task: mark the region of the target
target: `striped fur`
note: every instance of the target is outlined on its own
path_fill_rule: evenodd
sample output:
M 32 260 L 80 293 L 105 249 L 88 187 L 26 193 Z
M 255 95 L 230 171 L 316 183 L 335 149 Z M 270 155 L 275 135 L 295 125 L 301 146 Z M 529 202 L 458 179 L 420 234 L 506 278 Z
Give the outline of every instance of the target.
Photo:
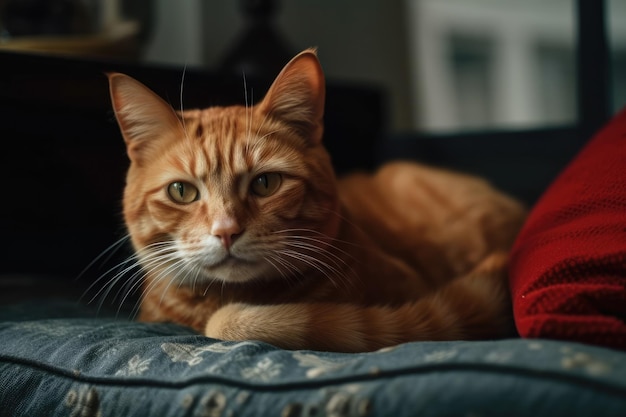
M 265 98 L 255 106 L 214 107 L 177 113 L 142 84 L 123 74 L 109 74 L 113 106 L 131 159 L 124 196 L 124 216 L 136 253 L 145 273 L 140 320 L 171 321 L 187 325 L 211 337 L 230 340 L 257 339 L 290 349 L 306 348 L 339 351 L 368 351 L 408 341 L 492 338 L 506 335 L 512 330 L 506 270 L 507 253 L 524 218 L 523 207 L 478 178 L 406 162 L 389 163 L 374 174 L 356 174 L 337 181 L 322 142 L 324 98 L 324 78 L 314 50 L 306 50 L 294 58 L 278 76 Z M 169 189 L 172 185 L 190 191 L 194 200 L 181 204 Z M 277 187 L 267 185 L 270 178 L 277 179 Z

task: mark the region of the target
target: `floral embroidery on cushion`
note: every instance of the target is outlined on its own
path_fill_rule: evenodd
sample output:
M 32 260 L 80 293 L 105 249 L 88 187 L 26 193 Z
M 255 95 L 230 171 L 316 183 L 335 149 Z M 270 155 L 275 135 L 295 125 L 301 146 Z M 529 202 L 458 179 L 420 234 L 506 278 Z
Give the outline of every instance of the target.
M 84 387 L 79 389 L 72 389 L 65 395 L 65 406 L 71 409 L 70 417 L 101 417 L 102 413 L 100 407 L 100 402 L 99 395 L 95 388 L 91 387 Z
M 237 343 L 227 342 L 221 342 L 213 343 L 210 345 L 206 346 L 206 351 L 217 353 L 226 353 L 244 346 L 253 346 L 257 347 L 259 344 L 247 341 Z
M 147 371 L 152 360 L 151 358 L 142 359 L 139 355 L 134 355 L 128 362 L 125 367 L 119 370 L 114 374 L 117 376 L 138 376 L 142 374 Z
M 510 362 L 514 356 L 514 352 L 510 351 L 503 351 L 495 350 L 490 352 L 485 356 L 485 360 L 489 362 L 498 363 L 502 363 L 502 364 Z
M 306 372 L 306 376 L 309 378 L 314 378 L 326 373 L 338 370 L 344 367 L 351 362 L 344 360 L 341 362 L 325 359 L 313 354 L 298 352 L 293 353 L 293 358 L 297 360 L 300 367 L 309 368 Z
M 361 387 L 355 384 L 351 384 L 338 388 L 325 388 L 320 391 L 321 397 L 318 401 L 309 403 L 303 403 L 295 402 L 287 404 L 283 409 L 281 415 L 285 417 L 313 417 L 322 415 L 332 417 L 365 417 L 370 415 L 373 407 L 372 400 L 360 394 Z
M 436 363 L 445 362 L 457 356 L 458 352 L 456 349 L 452 349 L 448 350 L 440 350 L 429 353 L 424 356 L 424 362 L 429 363 L 435 362 Z
M 201 363 L 204 359 L 203 354 L 207 352 L 216 353 L 229 353 L 243 347 L 248 347 L 259 348 L 258 344 L 246 341 L 233 344 L 230 342 L 221 342 L 204 345 L 200 345 L 189 343 L 165 343 L 161 344 L 161 348 L 169 357 L 174 362 L 185 362 L 190 366 L 195 366 Z M 239 356 L 243 357 L 247 356 L 250 352 L 240 350 L 240 354 L 235 353 L 231 359 L 234 360 Z M 214 361 L 208 370 L 213 370 L 218 361 Z
M 161 348 L 170 358 L 174 362 L 185 362 L 190 366 L 195 366 L 201 363 L 203 360 L 202 354 L 211 351 L 211 346 L 197 346 L 193 344 L 173 343 L 162 343 Z
M 203 417 L 218 417 L 222 416 L 227 404 L 227 399 L 224 393 L 216 390 L 215 391 L 211 391 L 200 400 L 201 412 L 199 415 Z
M 576 353 L 572 352 L 571 354 L 568 354 L 562 358 L 561 363 L 562 368 L 567 369 L 574 369 L 579 368 L 591 375 L 603 375 L 608 373 L 611 371 L 611 367 L 608 363 L 593 357 L 587 353 L 581 352 Z
M 277 377 L 281 374 L 282 369 L 284 365 L 280 363 L 277 363 L 266 357 L 257 362 L 255 366 L 242 369 L 241 372 L 241 376 L 247 379 L 251 379 L 260 380 L 266 382 Z

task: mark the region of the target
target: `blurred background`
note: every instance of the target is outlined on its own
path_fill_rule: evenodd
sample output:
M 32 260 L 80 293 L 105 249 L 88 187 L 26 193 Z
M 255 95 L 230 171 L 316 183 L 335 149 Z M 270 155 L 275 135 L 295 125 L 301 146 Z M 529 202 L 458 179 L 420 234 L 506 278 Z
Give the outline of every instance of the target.
M 96 265 L 83 275 L 86 287 L 112 266 L 129 256 L 124 250 L 99 264 L 98 255 L 124 234 L 120 204 L 127 159 L 108 99 L 105 71 L 121 71 L 135 76 L 179 109 L 181 100 L 188 107 L 244 102 L 243 73 L 257 100 L 290 57 L 307 47 L 316 46 L 329 83 L 325 120 L 326 144 L 339 175 L 356 169 L 373 169 L 386 160 L 408 158 L 479 175 L 531 206 L 560 171 L 610 115 L 626 104 L 626 0 L 0 0 L 0 139 L 4 139 L 0 160 L 0 175 L 31 187 L 35 183 L 37 192 L 7 193 L 7 204 L 0 205 L 0 232 L 9 245 L 0 252 L 0 303 L 4 276 L 20 274 L 6 285 L 21 285 L 27 294 L 34 286 L 23 274 L 53 275 L 72 280 L 96 258 Z M 57 286 L 37 283 L 44 292 Z M 69 283 L 58 288 L 63 291 L 77 286 Z M 180 92 L 184 75 L 185 95 Z
M 291 0 L 287 1 L 271 0 L 0 0 L 0 48 L 112 57 L 159 65 L 194 68 L 210 71 L 244 71 L 249 74 L 277 71 L 294 54 L 307 47 L 316 46 L 327 78 L 347 83 L 371 84 L 382 88 L 387 96 L 389 127 L 392 131 L 451 132 L 475 130 L 540 128 L 574 123 L 576 119 L 576 8 L 574 0 Z M 608 0 L 606 4 L 610 46 L 612 112 L 626 104 L 626 0 Z

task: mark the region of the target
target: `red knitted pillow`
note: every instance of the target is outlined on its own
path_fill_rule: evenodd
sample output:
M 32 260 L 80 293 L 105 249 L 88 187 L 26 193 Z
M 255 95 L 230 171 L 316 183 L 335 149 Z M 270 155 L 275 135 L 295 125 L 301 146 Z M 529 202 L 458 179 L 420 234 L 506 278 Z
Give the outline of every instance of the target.
M 626 349 L 626 110 L 624 110 L 593 138 L 547 190 L 533 209 L 514 246 L 511 258 L 510 273 L 514 312 L 517 328 L 522 337 L 562 339 Z

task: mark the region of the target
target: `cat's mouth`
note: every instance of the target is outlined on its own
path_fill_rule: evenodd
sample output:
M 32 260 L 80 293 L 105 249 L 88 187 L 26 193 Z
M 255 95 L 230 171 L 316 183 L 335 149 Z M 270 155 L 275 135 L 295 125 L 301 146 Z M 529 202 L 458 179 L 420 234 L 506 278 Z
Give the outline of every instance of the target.
M 203 269 L 210 271 L 214 270 L 218 268 L 239 267 L 243 265 L 250 265 L 254 263 L 253 261 L 249 260 L 236 256 L 229 252 L 224 258 L 215 263 L 209 265 L 205 265 Z
M 246 282 L 257 279 L 263 274 L 259 272 L 264 268 L 257 261 L 246 259 L 230 254 L 219 261 L 215 263 L 205 264 L 201 267 L 204 272 L 204 277 L 210 281 L 220 281 L 226 283 L 239 283 Z
M 212 267 L 236 266 L 243 262 L 244 261 L 236 257 L 231 254 L 229 254 L 216 264 Z

